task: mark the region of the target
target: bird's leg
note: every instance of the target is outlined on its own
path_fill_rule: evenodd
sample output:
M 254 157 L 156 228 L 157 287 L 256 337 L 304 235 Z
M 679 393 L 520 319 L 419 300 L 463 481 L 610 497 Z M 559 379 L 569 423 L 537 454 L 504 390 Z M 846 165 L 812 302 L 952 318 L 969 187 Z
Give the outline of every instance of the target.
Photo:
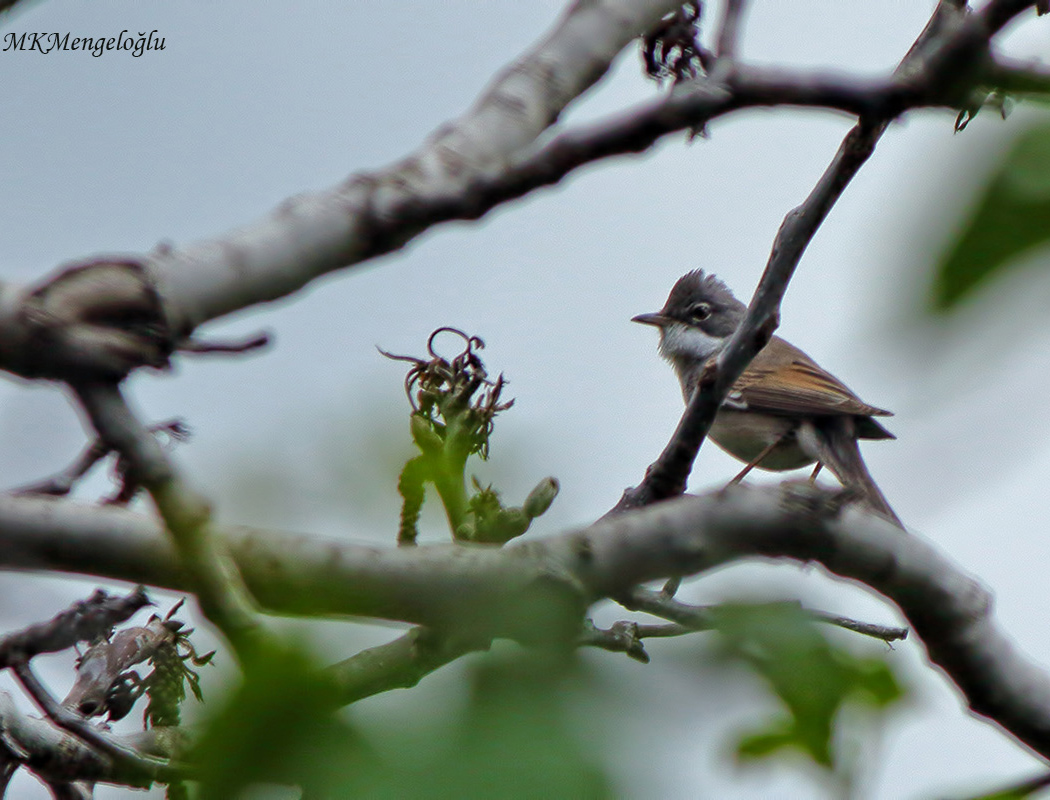
M 788 436 L 792 435 L 792 432 L 787 432 L 780 436 L 767 446 L 738 473 L 726 486 L 736 485 Z
M 809 478 L 809 483 L 815 483 L 816 479 L 823 467 L 823 463 L 821 461 L 817 461 L 813 471 Z

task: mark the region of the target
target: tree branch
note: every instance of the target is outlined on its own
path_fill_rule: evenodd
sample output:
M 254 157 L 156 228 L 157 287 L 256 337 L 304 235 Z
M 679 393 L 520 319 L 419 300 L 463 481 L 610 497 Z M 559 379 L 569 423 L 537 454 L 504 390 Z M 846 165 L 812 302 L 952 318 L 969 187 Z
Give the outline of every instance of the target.
M 214 241 L 153 256 L 150 270 L 168 304 L 169 317 L 175 328 L 187 332 L 203 322 L 253 304 L 284 297 L 322 274 L 401 247 L 425 229 L 410 211 L 469 193 L 469 185 L 479 176 L 501 172 L 513 155 L 532 144 L 560 115 L 566 106 L 604 76 L 616 54 L 679 4 L 674 0 L 600 0 L 572 4 L 550 33 L 501 71 L 466 113 L 436 130 L 421 147 L 403 160 L 376 173 L 355 176 L 327 192 L 290 199 L 270 218 Z
M 639 583 L 678 574 L 698 574 L 743 558 L 762 557 L 821 563 L 835 575 L 863 582 L 897 604 L 932 658 L 965 694 L 971 707 L 1044 756 L 1050 757 L 1050 676 L 1023 656 L 994 622 L 988 591 L 933 546 L 860 509 L 842 507 L 842 494 L 801 483 L 768 487 L 740 486 L 703 497 L 685 497 L 610 518 L 577 532 L 500 548 L 478 545 L 382 549 L 242 528 L 216 530 L 230 549 L 253 593 L 267 606 L 286 612 L 372 616 L 494 636 L 516 636 L 528 629 L 519 614 L 534 609 L 536 596 L 558 585 L 590 602 L 606 597 L 617 598 Z M 0 568 L 68 570 L 180 589 L 185 586 L 171 546 L 155 521 L 123 509 L 82 507 L 46 498 L 0 497 Z
M 21 684 L 38 705 L 56 725 L 72 734 L 107 757 L 114 760 L 119 770 L 132 785 L 147 787 L 155 781 L 165 782 L 191 777 L 188 767 L 144 756 L 118 739 L 103 732 L 79 715 L 62 706 L 39 681 L 28 664 L 23 662 L 15 665 L 11 668 Z
M 677 4 L 665 0 L 599 0 L 574 5 L 547 38 L 502 72 L 466 115 L 436 132 L 415 154 L 375 174 L 361 174 L 328 191 L 290 199 L 273 216 L 219 238 L 182 249 L 163 248 L 145 257 L 101 259 L 68 267 L 26 291 L 14 285 L 0 286 L 0 367 L 23 376 L 77 379 L 118 378 L 140 365 L 163 367 L 198 325 L 230 312 L 291 294 L 319 276 L 399 248 L 432 225 L 455 219 L 476 219 L 502 203 L 557 182 L 579 166 L 606 157 L 645 150 L 667 133 L 695 128 L 721 114 L 751 106 L 798 105 L 838 109 L 868 120 L 891 120 L 910 108 L 964 104 L 986 58 L 990 36 L 1036 0 L 993 0 L 958 24 L 928 28 L 931 47 L 914 48 L 905 61 L 913 68 L 884 80 L 864 81 L 806 74 L 775 76 L 737 64 L 706 79 L 682 82 L 671 95 L 599 125 L 570 131 L 537 149 L 535 142 L 568 103 L 600 78 L 617 52 Z M 958 6 L 956 0 L 943 0 L 937 13 Z
M 74 736 L 64 732 L 43 719 L 23 714 L 18 711 L 12 698 L 7 692 L 0 692 L 0 751 L 9 750 L 11 765 L 24 765 L 42 778 L 57 783 L 76 781 L 104 781 L 144 786 L 141 773 L 130 769 L 122 762 L 112 760 Z M 109 737 L 127 749 L 171 757 L 183 734 L 168 728 L 155 728 L 134 735 Z M 0 755 L 0 766 L 4 762 Z
M 488 650 L 491 640 L 473 640 L 441 634 L 436 631 L 422 627 L 416 627 L 391 642 L 364 650 L 328 668 L 323 675 L 332 681 L 334 691 L 333 705 L 337 707 L 350 704 L 367 697 L 393 689 L 414 687 L 426 675 L 470 652 Z
M 871 154 L 892 118 L 901 112 L 890 102 L 883 112 L 865 114 L 844 139 L 835 156 L 804 202 L 787 214 L 774 241 L 768 263 L 751 300 L 745 318 L 706 369 L 668 444 L 648 470 L 639 486 L 626 490 L 610 514 L 642 506 L 683 493 L 697 454 L 728 391 L 779 326 L 779 309 L 789 282 L 810 241 L 840 195 Z M 953 0 L 941 0 L 929 22 L 893 73 L 903 107 L 935 97 L 947 102 L 959 89 L 959 77 L 970 60 L 982 64 L 990 39 L 1013 16 L 1033 4 L 1011 0 L 991 0 L 980 13 L 965 17 L 961 5 Z
M 985 81 L 988 86 L 1006 94 L 1017 95 L 1028 95 L 1045 100 L 1050 94 L 1050 68 L 1038 62 L 1025 62 L 996 56 L 986 72 Z
M 79 601 L 47 622 L 32 625 L 22 630 L 0 637 L 0 670 L 43 653 L 61 652 L 82 641 L 91 641 L 109 632 L 112 627 L 127 620 L 144 607 L 152 604 L 141 585 L 124 597 L 113 597 L 98 589 L 87 601 Z
M 736 59 L 737 47 L 742 27 L 742 21 L 746 8 L 747 0 L 726 0 L 723 17 L 717 40 L 716 53 L 718 58 L 731 62 Z
M 242 660 L 258 649 L 260 641 L 268 635 L 254 611 L 254 604 L 234 564 L 212 534 L 209 506 L 181 480 L 163 449 L 151 432 L 136 418 L 127 405 L 116 383 L 75 384 L 74 390 L 104 444 L 118 452 L 126 463 L 130 479 L 148 489 L 169 531 L 184 569 L 192 578 L 192 586 L 205 616 L 222 631 Z
M 658 592 L 639 587 L 635 587 L 617 600 L 629 610 L 642 611 L 669 620 L 691 631 L 703 631 L 711 629 L 713 623 L 711 611 L 718 606 L 696 606 L 680 602 L 664 592 Z M 890 642 L 907 638 L 908 629 L 896 626 L 886 626 L 862 622 L 845 617 L 808 609 L 801 609 L 812 620 L 843 628 L 864 635 Z M 801 607 L 797 602 L 792 604 Z
M 683 492 L 697 454 L 727 393 L 760 350 L 766 345 L 779 323 L 779 309 L 788 284 L 809 242 L 848 183 L 869 157 L 886 126 L 884 122 L 872 126 L 861 122 L 848 133 L 832 162 L 802 205 L 788 213 L 776 237 L 768 263 L 743 321 L 706 369 L 669 442 L 655 462 L 649 467 L 641 484 L 626 491 L 613 511 L 618 512 L 678 495 Z

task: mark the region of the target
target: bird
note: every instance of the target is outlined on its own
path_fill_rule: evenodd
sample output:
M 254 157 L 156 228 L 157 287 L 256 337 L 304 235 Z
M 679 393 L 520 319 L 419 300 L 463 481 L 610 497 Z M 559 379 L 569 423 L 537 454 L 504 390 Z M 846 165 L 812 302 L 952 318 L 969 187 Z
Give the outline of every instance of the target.
M 822 467 L 827 467 L 845 487 L 855 491 L 870 508 L 903 529 L 902 524 L 868 471 L 857 444 L 859 439 L 896 439 L 875 417 L 893 416 L 891 412 L 866 403 L 801 350 L 778 336 L 772 336 L 731 388 L 716 415 L 708 436 L 722 449 L 747 465 L 730 483 L 740 482 L 754 468 L 784 472 L 817 463 L 810 480 L 814 480 Z M 636 315 L 632 321 L 657 327 L 660 333 L 659 353 L 673 366 L 687 405 L 698 385 L 706 362 L 718 353 L 743 320 L 747 309 L 722 280 L 697 268 L 677 280 L 660 312 Z

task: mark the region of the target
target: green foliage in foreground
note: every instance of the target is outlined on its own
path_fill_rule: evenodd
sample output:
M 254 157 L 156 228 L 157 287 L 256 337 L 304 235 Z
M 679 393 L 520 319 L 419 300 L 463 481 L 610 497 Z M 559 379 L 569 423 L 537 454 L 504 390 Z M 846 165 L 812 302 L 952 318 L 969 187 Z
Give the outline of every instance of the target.
M 421 454 L 406 463 L 399 478 L 398 489 L 403 501 L 398 541 L 402 545 L 413 545 L 418 535 L 417 525 L 428 483 L 434 486 L 444 507 L 453 539 L 463 541 L 502 544 L 526 532 L 534 519 L 547 511 L 559 490 L 558 481 L 551 477 L 543 478 L 519 507 L 504 506 L 498 490 L 472 477 L 469 490 L 465 468 L 471 455 L 487 460 L 496 415 L 514 405 L 512 400 L 500 402 L 504 384 L 503 375 L 491 381 L 477 351 L 485 346 L 482 340 L 452 328 L 440 328 L 432 334 L 428 342 L 429 359 L 383 354 L 412 364 L 405 381 L 406 393 L 412 408 L 409 431 Z M 451 360 L 443 358 L 434 350 L 434 338 L 441 333 L 455 334 L 464 340 L 466 348 Z
M 465 706 L 439 721 L 421 714 L 416 724 L 391 729 L 336 711 L 339 697 L 322 666 L 297 647 L 261 652 L 244 669 L 244 679 L 213 716 L 191 757 L 202 767 L 201 799 L 252 797 L 252 787 L 264 784 L 300 788 L 310 798 L 457 798 L 612 797 L 617 795 L 597 756 L 611 743 L 602 722 L 576 712 L 586 698 L 579 692 L 579 656 L 571 636 L 573 624 L 583 627 L 580 609 L 572 609 L 573 617 L 560 626 L 571 635 L 546 639 L 542 646 L 499 645 L 491 652 L 475 656 L 464 678 L 470 684 Z M 688 636 L 717 636 L 714 657 L 733 673 L 744 669 L 758 676 L 784 710 L 738 742 L 739 758 L 748 762 L 798 753 L 839 776 L 847 772 L 838 745 L 855 743 L 903 693 L 889 666 L 881 658 L 859 657 L 835 643 L 795 604 L 727 605 L 715 609 L 714 633 Z M 473 481 L 474 493 L 468 493 L 465 466 L 470 455 L 487 456 L 495 415 L 510 405 L 499 400 L 503 380 L 489 381 L 476 351 L 481 341 L 465 335 L 466 349 L 450 362 L 430 350 L 430 360 L 409 358 L 410 430 L 420 452 L 402 471 L 400 485 L 405 504 L 398 544 L 413 545 L 424 484 L 435 485 L 455 539 L 499 543 L 525 530 L 505 521 L 518 514 L 530 521 L 547 510 L 558 488 L 553 478 L 542 481 L 520 508 L 505 508 L 494 491 Z M 553 607 L 536 606 L 530 613 L 538 626 L 559 627 Z M 710 673 L 710 649 L 703 669 L 697 668 L 697 692 L 705 691 L 699 676 Z M 860 706 L 875 711 L 865 717 L 842 712 Z
M 469 700 L 462 712 L 442 722 L 440 734 L 423 742 L 412 730 L 393 731 L 393 747 L 378 748 L 368 739 L 368 729 L 333 714 L 322 682 L 310 678 L 317 674 L 303 655 L 292 652 L 274 656 L 254 671 L 212 722 L 196 753 L 204 769 L 201 800 L 218 800 L 251 795 L 250 787 L 265 784 L 300 787 L 311 798 L 399 798 L 566 797 L 599 798 L 614 796 L 607 780 L 567 723 L 565 698 L 561 686 L 568 660 L 546 653 L 516 651 L 511 658 L 491 653 L 471 668 Z
M 813 620 L 796 604 L 726 605 L 715 609 L 715 628 L 721 636 L 719 651 L 723 658 L 741 663 L 763 679 L 772 693 L 783 704 L 784 712 L 775 716 L 759 729 L 742 737 L 737 748 L 739 757 L 747 760 L 767 757 L 787 748 L 800 752 L 820 766 L 830 769 L 840 766 L 834 737 L 844 707 L 862 705 L 882 711 L 903 697 L 903 690 L 885 659 L 857 656 L 831 643 Z
M 936 310 L 949 310 L 981 286 L 1002 274 L 1022 256 L 1045 246 L 1050 242 L 1050 123 L 1029 128 L 1017 139 L 982 191 L 972 216 L 957 238 L 948 246 L 935 271 L 931 302 Z

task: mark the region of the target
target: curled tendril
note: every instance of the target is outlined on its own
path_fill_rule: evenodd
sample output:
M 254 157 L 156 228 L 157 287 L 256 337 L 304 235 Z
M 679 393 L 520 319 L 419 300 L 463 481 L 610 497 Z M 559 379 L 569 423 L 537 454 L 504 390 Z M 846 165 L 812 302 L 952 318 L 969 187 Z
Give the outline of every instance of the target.
M 464 339 L 466 343 L 466 349 L 452 362 L 454 363 L 463 357 L 477 359 L 473 352 L 474 348 L 481 349 L 485 347 L 484 342 L 480 337 L 467 335 L 466 333 L 456 328 L 449 326 L 443 326 L 433 331 L 428 339 L 427 350 L 433 358 L 441 358 L 439 354 L 434 350 L 433 342 L 439 334 L 446 332 L 452 333 Z
M 492 420 L 495 414 L 510 407 L 512 401 L 503 403 L 499 401 L 505 382 L 501 374 L 494 380 L 489 379 L 483 363 L 477 352 L 484 347 L 484 341 L 479 337 L 469 335 L 456 328 L 445 326 L 433 331 L 427 341 L 428 359 L 392 354 L 379 349 L 383 355 L 394 360 L 407 362 L 412 365 L 405 377 L 405 391 L 414 413 L 424 417 L 439 436 L 444 436 L 445 424 L 453 417 L 460 419 L 460 427 L 465 429 L 470 440 L 468 450 L 487 458 L 488 450 L 488 438 L 492 430 Z M 439 354 L 435 347 L 435 340 L 441 333 L 451 333 L 461 338 L 464 344 L 463 349 L 450 360 Z M 484 389 L 480 395 L 475 397 L 479 389 Z
M 469 335 L 455 327 L 443 326 L 432 332 L 427 341 L 429 360 L 413 356 L 393 354 L 377 347 L 380 353 L 391 360 L 408 362 L 414 365 L 406 375 L 404 383 L 406 395 L 415 412 L 429 413 L 429 403 L 424 402 L 423 395 L 444 389 L 449 392 L 455 391 L 461 382 L 470 387 L 469 395 L 482 385 L 492 387 L 497 393 L 504 383 L 501 375 L 495 382 L 489 380 L 483 363 L 475 351 L 485 348 L 484 341 L 479 337 Z M 465 348 L 449 362 L 435 350 L 434 341 L 440 333 L 453 333 L 464 340 Z

